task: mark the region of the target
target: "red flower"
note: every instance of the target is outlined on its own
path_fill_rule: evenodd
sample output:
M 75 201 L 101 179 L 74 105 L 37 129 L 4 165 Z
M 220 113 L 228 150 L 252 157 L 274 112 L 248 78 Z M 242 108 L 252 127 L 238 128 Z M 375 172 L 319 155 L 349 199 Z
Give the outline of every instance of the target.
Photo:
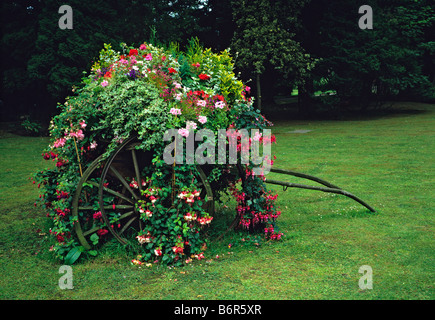
M 138 50 L 136 49 L 130 49 L 128 57 L 129 56 L 133 56 L 131 55 L 137 56 L 138 54 Z
M 210 78 L 210 76 L 206 74 L 203 74 L 203 73 L 199 75 L 199 78 L 202 80 L 209 80 Z
M 177 71 L 173 68 L 169 67 L 171 68 L 168 68 L 168 72 L 171 74 L 172 73 L 177 73 Z
M 109 231 L 106 229 L 99 229 L 97 232 L 98 236 L 101 237 L 108 233 Z

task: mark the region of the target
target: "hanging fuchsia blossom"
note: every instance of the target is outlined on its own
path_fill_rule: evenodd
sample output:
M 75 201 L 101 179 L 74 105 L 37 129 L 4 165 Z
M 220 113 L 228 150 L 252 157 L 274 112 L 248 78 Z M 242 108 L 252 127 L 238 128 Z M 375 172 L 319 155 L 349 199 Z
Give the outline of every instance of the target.
M 66 139 L 64 138 L 60 138 L 56 140 L 53 145 L 56 148 L 60 148 L 64 146 L 65 145 Z

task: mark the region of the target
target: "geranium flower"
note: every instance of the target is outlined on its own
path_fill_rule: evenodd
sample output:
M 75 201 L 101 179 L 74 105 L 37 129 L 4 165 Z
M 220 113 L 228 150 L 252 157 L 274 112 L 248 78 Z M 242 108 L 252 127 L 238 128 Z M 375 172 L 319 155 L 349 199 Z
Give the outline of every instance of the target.
M 197 103 L 197 105 L 201 107 L 205 107 L 207 102 L 205 101 L 207 100 L 198 100 Z
M 145 60 L 150 61 L 152 60 L 152 54 L 150 53 L 145 56 Z
M 205 116 L 198 116 L 198 121 L 203 124 L 205 124 L 207 121 L 207 117 Z
M 186 129 L 190 130 L 191 129 L 195 130 L 196 128 L 197 130 L 197 124 L 195 122 L 191 121 L 187 121 L 186 124 Z
M 210 76 L 206 74 L 203 74 L 203 73 L 199 75 L 199 77 L 200 79 L 206 81 L 204 80 L 209 80 L 210 78 Z
M 184 137 L 188 137 L 189 135 L 189 130 L 185 128 L 182 128 L 178 130 L 178 134 L 179 134 Z
M 168 67 L 168 71 L 171 75 L 173 73 L 177 73 L 177 72 L 174 68 L 170 67 L 169 69 Z
M 139 48 L 141 50 L 146 50 L 146 44 L 141 44 Z
M 137 56 L 138 54 L 138 50 L 136 49 L 130 49 L 128 57 L 129 56 Z
M 221 101 L 219 101 L 215 103 L 215 108 L 223 109 L 225 106 L 225 102 Z
M 170 111 L 171 114 L 176 115 L 181 115 L 181 110 L 176 108 L 171 108 Z

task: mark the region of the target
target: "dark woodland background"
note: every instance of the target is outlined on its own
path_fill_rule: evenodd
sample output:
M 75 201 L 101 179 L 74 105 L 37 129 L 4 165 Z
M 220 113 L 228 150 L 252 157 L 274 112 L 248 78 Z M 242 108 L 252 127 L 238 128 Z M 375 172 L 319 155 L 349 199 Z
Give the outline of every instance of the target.
M 192 37 L 197 37 L 204 46 L 219 51 L 230 47 L 235 60 L 236 71 L 251 88 L 257 104 L 265 113 L 294 111 L 296 117 L 335 116 L 348 112 L 378 112 L 387 101 L 408 100 L 427 102 L 435 102 L 435 11 L 432 0 L 376 0 L 372 1 L 340 0 L 336 1 L 318 0 L 192 0 L 176 1 L 96 0 L 90 1 L 68 0 L 1 0 L 1 72 L 0 121 L 24 121 L 41 123 L 43 128 L 57 111 L 56 105 L 70 95 L 72 86 L 80 83 L 106 42 L 118 49 L 121 41 L 137 47 L 145 41 L 164 46 L 176 41 L 182 49 Z M 358 8 L 365 4 L 373 8 L 373 29 L 362 30 L 358 26 Z M 58 23 L 61 16 L 58 12 L 60 5 L 70 5 L 73 10 L 73 29 L 60 30 Z

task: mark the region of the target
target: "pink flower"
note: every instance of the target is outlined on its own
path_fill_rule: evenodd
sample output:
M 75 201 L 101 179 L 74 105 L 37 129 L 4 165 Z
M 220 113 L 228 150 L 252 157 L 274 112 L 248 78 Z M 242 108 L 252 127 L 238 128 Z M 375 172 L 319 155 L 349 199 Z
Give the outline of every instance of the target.
M 104 87 L 106 87 L 108 85 L 108 81 L 104 80 L 101 82 L 101 86 Z
M 260 139 L 262 135 L 261 133 L 257 132 L 255 132 L 255 134 L 253 138 L 254 141 L 260 141 Z
M 201 107 L 205 107 L 207 102 L 204 100 L 198 100 L 197 103 L 197 105 Z
M 84 120 L 80 121 L 79 123 L 82 129 L 86 128 L 87 125 Z
M 139 48 L 141 50 L 146 50 L 146 45 L 145 44 L 141 44 Z
M 65 145 L 66 139 L 64 138 L 61 138 L 57 139 L 54 143 L 54 147 L 57 148 L 63 147 Z
M 225 102 L 221 101 L 219 101 L 215 103 L 215 108 L 223 109 L 225 106 Z
M 152 54 L 150 53 L 145 56 L 145 60 L 151 61 L 152 59 Z
M 102 214 L 101 211 L 97 211 L 99 212 L 95 212 L 93 215 L 93 219 L 97 220 L 98 219 L 102 218 Z
M 199 122 L 203 124 L 205 124 L 207 121 L 207 117 L 205 116 L 199 116 L 198 119 Z
M 84 135 L 82 130 L 81 129 L 76 132 L 72 132 L 68 135 L 71 137 L 75 137 L 79 140 L 83 140 L 84 139 Z
M 170 113 L 174 115 L 181 115 L 181 110 L 176 108 L 171 108 Z
M 246 86 L 245 89 L 245 91 L 249 93 L 251 89 L 249 86 Z
M 197 128 L 197 124 L 195 122 L 191 121 L 187 121 L 186 124 L 186 129 L 190 130 L 191 129 L 195 130 Z
M 90 146 L 90 149 L 95 149 L 97 146 L 98 145 L 96 141 L 93 141 Z
M 185 128 L 182 128 L 178 130 L 178 134 L 179 134 L 184 137 L 188 137 L 189 133 L 189 130 Z

